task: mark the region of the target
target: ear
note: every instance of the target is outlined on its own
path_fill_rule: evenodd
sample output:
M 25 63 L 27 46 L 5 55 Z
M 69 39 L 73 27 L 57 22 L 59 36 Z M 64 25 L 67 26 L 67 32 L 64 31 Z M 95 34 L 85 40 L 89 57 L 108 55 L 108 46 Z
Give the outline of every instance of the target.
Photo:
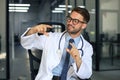
M 88 25 L 84 23 L 83 25 L 82 23 L 82 29 L 85 29 L 87 26 Z

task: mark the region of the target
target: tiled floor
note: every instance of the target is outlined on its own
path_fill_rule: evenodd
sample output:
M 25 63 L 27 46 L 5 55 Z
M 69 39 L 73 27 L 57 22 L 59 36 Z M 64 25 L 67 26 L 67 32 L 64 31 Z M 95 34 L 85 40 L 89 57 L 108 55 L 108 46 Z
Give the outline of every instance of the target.
M 120 70 L 116 70 L 118 71 L 115 70 L 113 71 L 102 71 L 98 72 L 94 71 L 92 76 L 92 80 L 120 80 Z

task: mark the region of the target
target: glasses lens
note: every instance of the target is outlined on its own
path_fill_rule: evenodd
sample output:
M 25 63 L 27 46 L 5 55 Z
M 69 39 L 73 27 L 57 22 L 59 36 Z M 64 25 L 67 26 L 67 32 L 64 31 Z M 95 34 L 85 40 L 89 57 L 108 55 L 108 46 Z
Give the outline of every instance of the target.
M 74 19 L 69 16 L 67 16 L 67 22 L 71 22 L 71 20 L 74 25 L 75 25 L 79 23 L 80 21 L 80 23 L 84 23 L 84 22 L 77 19 Z
M 79 20 L 75 19 L 72 20 L 73 24 L 78 24 L 79 22 Z

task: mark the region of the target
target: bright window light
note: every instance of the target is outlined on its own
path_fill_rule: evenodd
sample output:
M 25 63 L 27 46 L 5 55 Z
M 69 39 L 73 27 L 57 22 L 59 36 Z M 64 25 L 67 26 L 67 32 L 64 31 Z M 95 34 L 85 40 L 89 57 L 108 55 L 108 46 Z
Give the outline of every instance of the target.
M 71 13 L 71 11 L 68 11 L 68 13 Z
M 28 10 L 30 6 L 30 4 L 9 4 L 9 12 L 28 12 Z
M 59 7 L 65 7 L 67 6 L 65 5 L 59 5 Z M 70 8 L 72 8 L 72 5 L 69 5 L 66 7 Z
M 9 4 L 9 6 L 25 6 L 29 7 L 31 5 L 29 4 Z
M 9 10 L 9 12 L 28 12 L 28 10 Z
M 55 10 L 66 10 L 66 8 L 55 8 Z
M 85 8 L 85 6 L 79 6 L 77 7 L 84 8 Z
M 28 7 L 9 7 L 9 9 L 15 9 L 18 10 L 16 9 L 21 10 L 28 10 L 30 8 Z
M 52 13 L 63 13 L 63 11 L 57 10 L 52 10 Z

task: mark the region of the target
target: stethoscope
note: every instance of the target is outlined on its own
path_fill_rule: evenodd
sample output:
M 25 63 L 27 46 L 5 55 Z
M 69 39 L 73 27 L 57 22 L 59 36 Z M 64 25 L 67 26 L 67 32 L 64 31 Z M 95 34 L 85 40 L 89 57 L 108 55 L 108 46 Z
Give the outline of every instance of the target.
M 60 54 L 60 48 L 61 50 L 60 46 L 62 38 L 65 34 L 67 31 L 63 32 L 63 33 L 60 38 L 58 46 L 58 51 Z M 81 48 L 77 49 L 80 50 L 82 52 L 81 55 L 82 57 L 84 54 L 83 49 L 83 45 L 84 45 L 82 37 L 80 35 L 81 42 L 82 40 L 82 44 Z

